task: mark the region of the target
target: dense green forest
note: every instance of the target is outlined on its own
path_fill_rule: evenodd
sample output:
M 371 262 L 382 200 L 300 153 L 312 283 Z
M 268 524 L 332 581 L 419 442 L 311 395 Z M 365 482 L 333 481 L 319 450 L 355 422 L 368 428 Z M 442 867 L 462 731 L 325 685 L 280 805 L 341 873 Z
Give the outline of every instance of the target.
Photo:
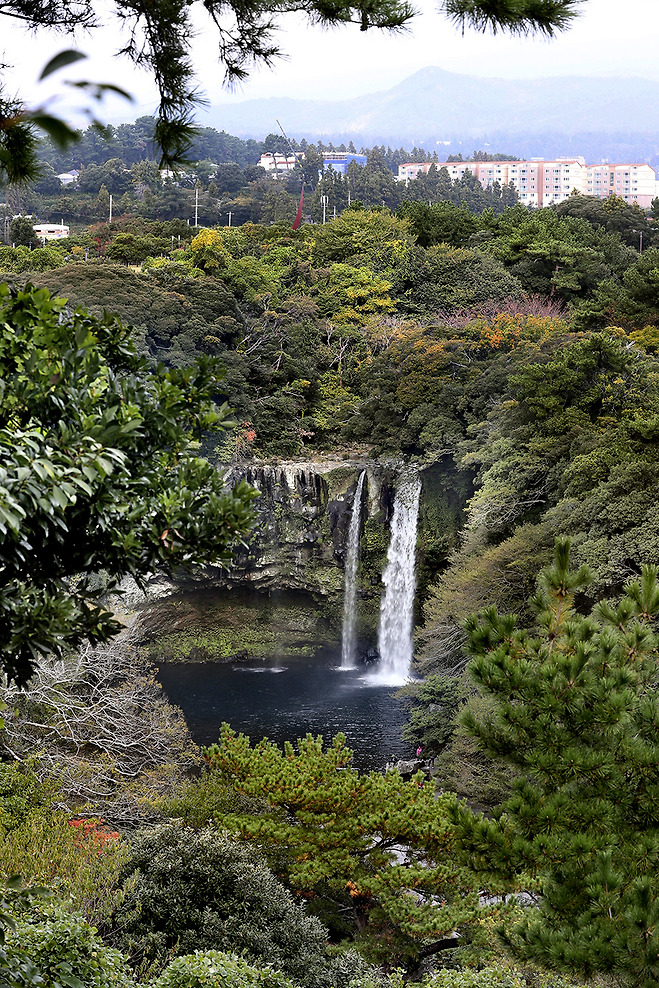
M 249 526 L 249 490 L 223 503 L 207 468 L 274 457 L 355 456 L 451 464 L 469 492 L 458 546 L 445 553 L 427 593 L 416 642 L 418 681 L 403 689 L 410 740 L 435 760 L 435 781 L 354 770 L 344 741 L 307 738 L 283 751 L 228 729 L 200 758 L 176 712 L 165 703 L 128 631 L 115 646 L 97 639 L 36 671 L 26 692 L 4 685 L 5 725 L 0 734 L 0 859 L 5 876 L 20 873 L 27 889 L 9 885 L 0 904 L 0 983 L 12 985 L 292 986 L 296 988 L 392 988 L 410 982 L 441 988 L 563 988 L 575 984 L 650 986 L 659 980 L 656 648 L 659 464 L 659 248 L 653 218 L 619 200 L 574 196 L 555 207 L 529 211 L 507 190 L 456 182 L 434 169 L 405 188 L 392 179 L 398 152 L 372 148 L 365 168 L 321 175 L 309 153 L 307 215 L 319 221 L 323 194 L 338 217 L 291 228 L 303 176 L 279 182 L 253 172 L 262 145 L 202 131 L 190 180 L 162 185 L 150 155 L 148 131 L 138 121 L 103 138 L 89 130 L 75 152 L 84 162 L 77 189 L 56 190 L 53 176 L 77 162 L 43 145 L 46 174 L 16 210 L 75 224 L 75 235 L 57 242 L 0 247 L 0 271 L 14 292 L 3 297 L 3 469 L 16 458 L 16 435 L 45 444 L 25 462 L 42 464 L 34 492 L 21 473 L 16 503 L 35 521 L 28 540 L 11 511 L 0 518 L 12 548 L 12 578 L 26 584 L 31 558 L 63 599 L 72 574 L 90 567 L 97 551 L 144 567 L 129 522 L 151 528 L 161 564 L 186 562 L 186 534 L 200 511 L 224 547 Z M 79 614 L 42 614 L 37 597 L 11 612 L 11 632 L 26 637 L 30 621 L 55 639 L 72 619 L 93 625 L 82 600 L 97 591 L 89 572 L 75 595 Z M 58 428 L 72 446 L 85 429 L 99 446 L 56 465 L 59 487 L 46 468 Z M 15 345 L 13 326 L 31 326 L 36 343 L 25 365 Z M 72 508 L 91 537 L 70 549 Z M 235 422 L 211 420 L 210 399 L 234 409 Z M 112 418 L 94 420 L 98 395 L 111 396 Z M 119 447 L 122 468 L 104 462 L 102 444 Z M 184 492 L 176 503 L 164 480 L 174 469 Z M 85 516 L 85 483 L 102 507 Z M 102 222 L 111 193 L 119 207 L 113 223 Z M 187 225 L 198 188 L 200 228 Z M 29 884 L 53 885 L 50 899 Z M 476 816 L 458 797 L 489 811 Z M 129 459 L 140 483 L 121 470 Z

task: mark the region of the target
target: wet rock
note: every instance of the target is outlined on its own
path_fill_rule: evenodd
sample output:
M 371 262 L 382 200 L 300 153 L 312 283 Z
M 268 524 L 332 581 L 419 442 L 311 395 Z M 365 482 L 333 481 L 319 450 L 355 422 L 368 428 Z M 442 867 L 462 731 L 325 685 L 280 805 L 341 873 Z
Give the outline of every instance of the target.
M 362 663 L 365 665 L 373 665 L 379 662 L 380 656 L 378 649 L 374 647 L 370 647 L 362 656 Z
M 400 760 L 396 762 L 388 763 L 386 767 L 388 771 L 397 770 L 401 776 L 403 780 L 408 781 L 417 773 L 421 771 L 427 779 L 431 779 L 431 765 L 428 760 L 416 759 Z

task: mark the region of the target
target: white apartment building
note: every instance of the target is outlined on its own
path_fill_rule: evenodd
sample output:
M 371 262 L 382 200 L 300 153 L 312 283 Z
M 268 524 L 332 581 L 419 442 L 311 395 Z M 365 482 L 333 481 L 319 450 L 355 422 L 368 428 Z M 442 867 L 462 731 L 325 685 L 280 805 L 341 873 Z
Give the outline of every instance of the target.
M 304 160 L 304 152 L 296 152 L 295 155 L 291 154 L 287 155 L 278 153 L 265 153 L 261 155 L 258 164 L 261 167 L 267 172 L 272 174 L 277 177 L 281 174 L 293 171 L 297 162 Z
M 649 208 L 652 199 L 659 195 L 659 187 L 654 170 L 649 164 L 641 163 L 587 165 L 583 157 L 562 158 L 551 161 L 536 158 L 525 161 L 462 162 L 437 162 L 436 168 L 446 168 L 452 180 L 461 178 L 467 170 L 476 177 L 485 188 L 497 181 L 501 184 L 514 184 L 521 203 L 534 206 L 541 206 L 564 201 L 574 190 L 581 194 L 605 198 L 614 193 L 630 204 L 636 203 L 642 208 Z M 406 163 L 399 166 L 398 181 L 407 181 L 429 171 L 432 163 Z

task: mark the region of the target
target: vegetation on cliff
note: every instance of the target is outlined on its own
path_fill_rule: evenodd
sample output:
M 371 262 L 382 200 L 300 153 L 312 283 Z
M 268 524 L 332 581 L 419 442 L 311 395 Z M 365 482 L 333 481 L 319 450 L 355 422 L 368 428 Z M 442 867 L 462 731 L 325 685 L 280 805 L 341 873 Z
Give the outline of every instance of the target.
M 62 650 L 62 663 L 43 663 L 31 695 L 19 696 L 7 685 L 3 756 L 19 760 L 2 772 L 1 859 L 33 881 L 58 883 L 72 909 L 8 890 L 1 911 L 0 973 L 11 986 L 50 983 L 189 985 L 332 984 L 364 988 L 401 984 L 393 963 L 427 985 L 562 985 L 568 982 L 530 966 L 515 969 L 509 950 L 532 962 L 644 988 L 656 979 L 656 696 L 653 563 L 657 558 L 658 310 L 651 289 L 659 254 L 630 247 L 628 207 L 613 201 L 604 216 L 576 198 L 563 209 L 471 213 L 461 205 L 413 203 L 400 210 L 351 208 L 327 226 L 250 225 L 203 230 L 179 242 L 175 226 L 102 227 L 66 244 L 1 253 L 0 263 L 19 284 L 29 277 L 72 301 L 53 300 L 41 287 L 5 290 L 3 310 L 4 565 L 8 580 L 5 666 L 17 679 L 29 675 L 37 651 Z M 327 748 L 311 737 L 281 752 L 226 731 L 219 747 L 206 752 L 213 771 L 181 785 L 180 773 L 194 760 L 179 717 L 160 701 L 147 668 L 108 653 L 70 656 L 70 645 L 115 630 L 89 600 L 106 585 L 96 574 L 102 562 L 109 578 L 206 558 L 210 539 L 217 559 L 250 525 L 250 491 L 225 492 L 214 466 L 265 456 L 327 453 L 413 458 L 421 466 L 442 463 L 451 494 L 437 482 L 425 516 L 428 531 L 448 518 L 450 530 L 426 545 L 428 592 L 416 650 L 424 683 L 406 688 L 412 740 L 437 758 L 440 784 L 492 809 L 490 819 L 477 818 L 424 780 L 356 773 L 340 738 Z M 539 569 L 568 535 L 575 564 L 590 567 L 591 582 L 569 575 L 565 541 L 530 604 Z M 227 917 L 210 893 L 219 886 L 230 901 L 257 876 L 260 892 Z M 430 973 L 422 967 L 440 949 L 453 970 Z M 236 407 L 237 428 L 211 406 L 214 400 Z M 522 911 L 518 895 L 541 894 L 540 907 Z M 466 643 L 475 653 L 476 680 L 464 672 Z M 101 312 L 109 300 L 132 330 Z M 219 438 L 200 435 L 204 425 L 220 426 Z M 482 890 L 509 901 L 478 902 Z M 482 983 L 478 967 L 498 963 Z

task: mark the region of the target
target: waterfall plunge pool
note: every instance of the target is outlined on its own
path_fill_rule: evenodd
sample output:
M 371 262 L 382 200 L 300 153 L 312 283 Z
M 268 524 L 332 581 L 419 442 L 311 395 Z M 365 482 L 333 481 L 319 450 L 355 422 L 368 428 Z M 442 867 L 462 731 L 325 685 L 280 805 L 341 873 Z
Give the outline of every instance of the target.
M 270 647 L 262 639 L 259 659 L 244 648 L 245 661 L 212 663 L 188 661 L 183 664 L 160 665 L 159 679 L 170 701 L 182 709 L 192 737 L 200 745 L 217 742 L 221 723 L 226 720 L 233 729 L 249 735 L 253 742 L 265 737 L 279 744 L 310 734 L 323 736 L 326 742 L 342 731 L 354 753 L 354 765 L 361 769 L 381 769 L 388 762 L 411 757 L 414 751 L 400 738 L 406 715 L 393 691 L 407 678 L 412 656 L 412 620 L 415 586 L 415 550 L 421 482 L 415 471 L 401 474 L 397 485 L 382 601 L 379 642 L 382 659 L 380 667 L 366 668 L 355 663 L 357 583 L 362 490 L 366 474 L 363 470 L 357 482 L 348 536 L 343 623 L 343 648 L 330 644 L 314 607 L 299 607 L 290 593 L 276 592 L 266 607 L 252 595 L 233 595 L 234 603 L 218 601 L 214 594 L 194 593 L 178 597 L 160 616 L 160 631 L 170 631 L 160 643 L 169 645 L 192 624 L 197 628 L 187 646 L 226 649 L 230 640 L 245 637 L 245 628 L 256 623 L 259 638 L 272 631 Z M 231 608 L 231 627 L 218 619 L 223 606 Z
M 322 734 L 327 743 L 341 730 L 354 752 L 354 765 L 361 770 L 382 769 L 388 761 L 414 757 L 412 747 L 401 740 L 401 734 L 406 718 L 402 705 L 394 696 L 395 688 L 368 682 L 369 669 L 340 670 L 341 649 L 327 647 L 312 655 L 296 656 L 293 660 L 240 663 L 201 663 L 167 664 L 159 667 L 158 678 L 169 701 L 182 709 L 192 737 L 199 745 L 217 742 L 221 723 L 226 720 L 236 730 L 249 735 L 254 743 L 265 736 L 281 745 L 286 740 L 294 741 L 307 733 Z

